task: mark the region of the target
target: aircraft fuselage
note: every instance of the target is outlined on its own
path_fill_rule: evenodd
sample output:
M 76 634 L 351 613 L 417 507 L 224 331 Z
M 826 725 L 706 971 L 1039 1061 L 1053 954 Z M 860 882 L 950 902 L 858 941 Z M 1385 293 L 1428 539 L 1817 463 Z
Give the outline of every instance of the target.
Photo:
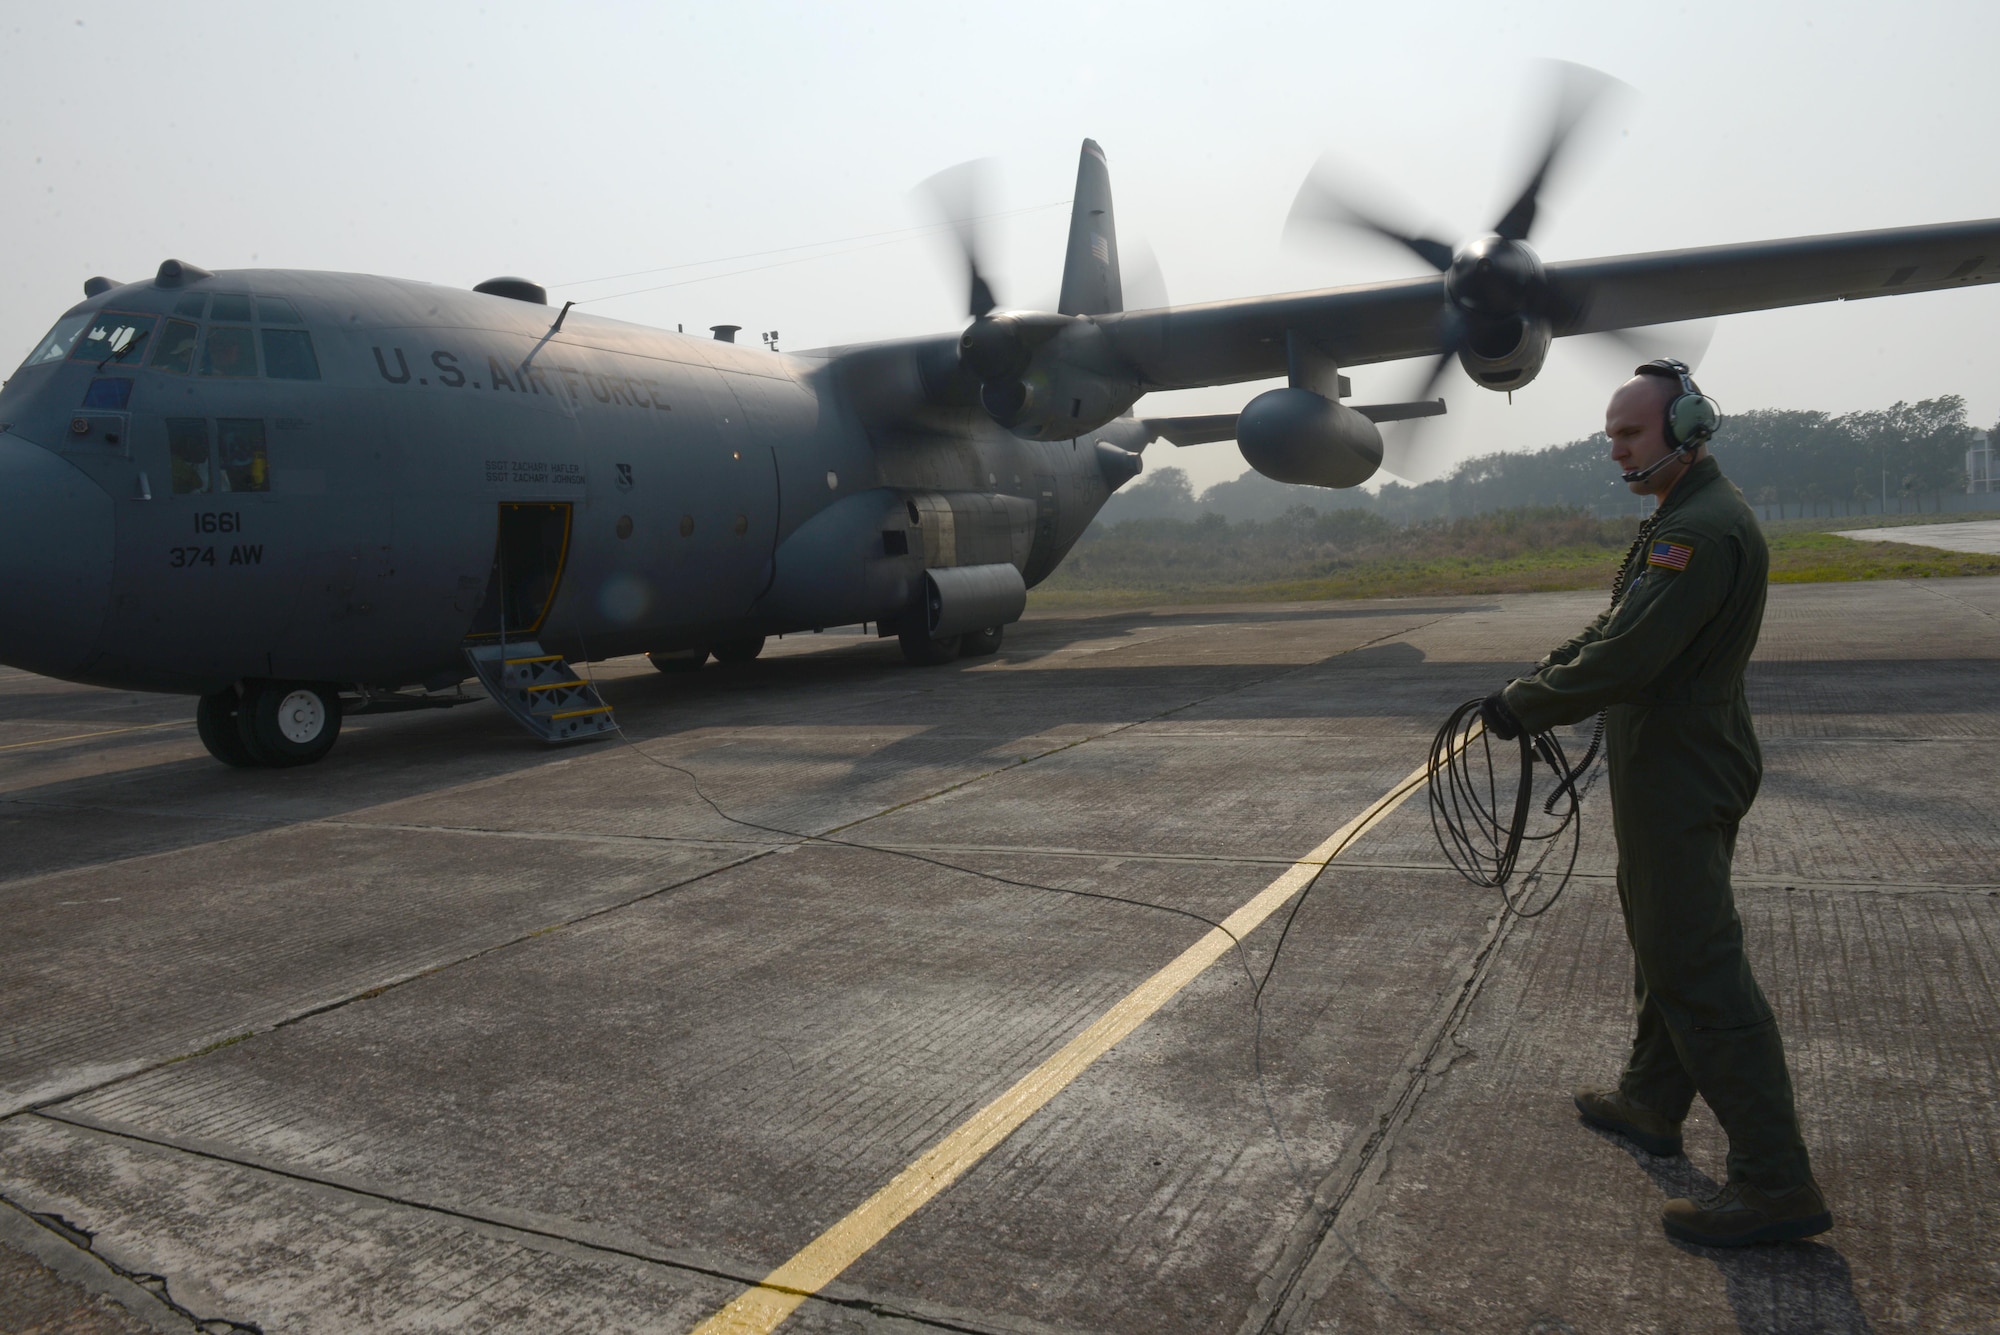
M 554 309 L 503 297 L 375 277 L 278 271 L 241 271 L 117 286 L 76 307 L 0 391 L 0 546 L 19 594 L 0 607 L 0 662 L 96 685 L 206 694 L 246 679 L 298 679 L 387 689 L 461 681 L 469 637 L 531 634 L 581 658 L 698 647 L 724 639 L 895 618 L 909 607 L 926 567 L 1012 562 L 1031 585 L 1052 569 L 1111 491 L 1093 441 L 1019 440 L 969 405 L 891 430 L 865 426 L 822 361 L 571 313 L 553 334 Z

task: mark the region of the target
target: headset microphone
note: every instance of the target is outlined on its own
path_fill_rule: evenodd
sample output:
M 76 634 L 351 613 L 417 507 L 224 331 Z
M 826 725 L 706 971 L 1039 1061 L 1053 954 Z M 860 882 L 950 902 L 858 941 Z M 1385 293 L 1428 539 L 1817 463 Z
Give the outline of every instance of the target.
M 1635 368 L 1635 375 L 1651 375 L 1676 380 L 1680 392 L 1664 406 L 1664 436 L 1673 447 L 1667 455 L 1646 468 L 1622 472 L 1622 480 L 1628 483 L 1645 480 L 1675 460 L 1684 458 L 1712 438 L 1721 421 L 1719 406 L 1696 386 L 1691 377 L 1691 370 L 1685 363 L 1673 358 L 1662 358 Z
M 1625 471 L 1621 475 L 1622 480 L 1627 483 L 1643 481 L 1676 461 L 1682 460 L 1696 445 L 1685 445 L 1678 447 L 1652 464 L 1642 469 Z

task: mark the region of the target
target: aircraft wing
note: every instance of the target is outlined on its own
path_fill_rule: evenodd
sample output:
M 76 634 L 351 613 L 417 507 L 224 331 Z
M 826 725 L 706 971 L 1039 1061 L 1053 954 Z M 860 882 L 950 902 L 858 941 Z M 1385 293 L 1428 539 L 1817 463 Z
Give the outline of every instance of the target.
M 1835 300 L 1851 300 L 1973 285 L 2000 279 L 2000 219 L 1984 220 L 1678 250 L 1547 265 L 1559 317 L 1551 330 L 1558 337 Z M 1294 331 L 1309 339 L 1334 365 L 1352 366 L 1440 353 L 1443 279 L 1429 276 L 1366 286 L 1236 300 L 1096 317 L 1119 355 L 1153 389 L 1175 389 L 1279 377 L 1286 373 L 1286 333 Z

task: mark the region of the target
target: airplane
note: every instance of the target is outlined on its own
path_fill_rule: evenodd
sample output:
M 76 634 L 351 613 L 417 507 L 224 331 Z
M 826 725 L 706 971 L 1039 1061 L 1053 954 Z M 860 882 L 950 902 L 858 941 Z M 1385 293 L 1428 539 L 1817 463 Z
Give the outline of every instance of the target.
M 302 766 L 328 754 L 346 716 L 462 704 L 471 677 L 534 735 L 551 742 L 606 735 L 612 713 L 573 663 L 644 652 L 666 673 L 755 659 L 769 636 L 855 624 L 895 638 L 913 665 L 990 653 L 1112 493 L 1139 472 L 1147 443 L 1235 440 L 1250 467 L 1281 482 L 1360 486 L 1383 464 L 1381 422 L 1441 412 L 1428 390 L 1453 360 L 1482 388 L 1512 393 L 1534 381 L 1555 339 L 1762 309 L 1970 286 L 2000 278 L 2000 218 L 1546 264 L 1528 244 L 1542 186 L 1569 127 L 1560 124 L 1529 183 L 1491 231 L 1454 245 L 1402 234 L 1308 184 L 1298 209 L 1356 223 L 1404 245 L 1437 271 L 1417 279 L 1125 311 L 1108 168 L 1097 143 L 1082 143 L 1060 299 L 1054 312 L 1002 308 L 980 263 L 975 226 L 957 217 L 969 282 L 969 322 L 957 332 L 792 354 L 734 343 L 732 325 L 705 338 L 549 307 L 544 288 L 511 276 L 460 289 L 386 277 L 267 269 L 212 271 L 172 258 L 139 283 L 95 278 L 0 390 L 0 663 L 85 684 L 197 696 L 197 729 L 211 755 L 234 767 Z M 1148 392 L 1284 378 L 1233 414 L 1147 419 L 1131 411 Z M 1412 403 L 1352 406 L 1343 367 L 1434 356 L 1425 394 Z

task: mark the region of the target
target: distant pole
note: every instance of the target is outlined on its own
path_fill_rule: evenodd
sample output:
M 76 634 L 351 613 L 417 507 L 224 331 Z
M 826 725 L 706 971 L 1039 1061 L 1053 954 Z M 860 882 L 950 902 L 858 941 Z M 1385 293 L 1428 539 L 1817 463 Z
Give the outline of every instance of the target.
M 1882 471 L 1882 497 L 1881 504 L 1882 508 L 1881 513 L 1887 515 L 1887 498 L 1886 485 L 1887 473 L 1886 469 Z

